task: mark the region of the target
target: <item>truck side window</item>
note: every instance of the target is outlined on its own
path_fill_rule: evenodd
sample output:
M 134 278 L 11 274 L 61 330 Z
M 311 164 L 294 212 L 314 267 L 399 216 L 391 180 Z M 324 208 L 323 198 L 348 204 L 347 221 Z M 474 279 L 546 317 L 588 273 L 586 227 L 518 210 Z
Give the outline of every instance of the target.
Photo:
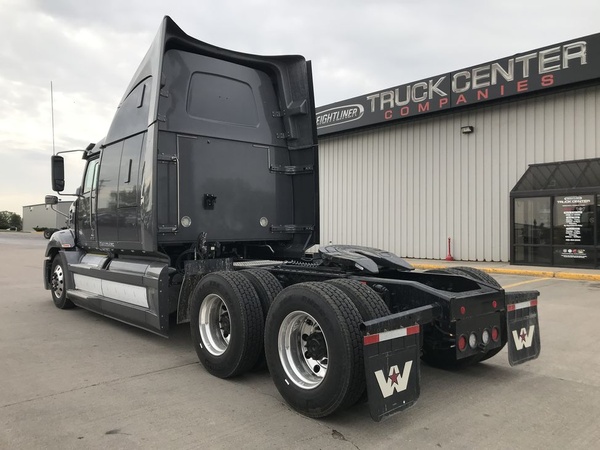
M 94 189 L 96 184 L 97 178 L 98 173 L 97 168 L 99 160 L 96 159 L 89 162 L 86 171 L 84 182 L 83 191 L 82 193 L 87 193 Z

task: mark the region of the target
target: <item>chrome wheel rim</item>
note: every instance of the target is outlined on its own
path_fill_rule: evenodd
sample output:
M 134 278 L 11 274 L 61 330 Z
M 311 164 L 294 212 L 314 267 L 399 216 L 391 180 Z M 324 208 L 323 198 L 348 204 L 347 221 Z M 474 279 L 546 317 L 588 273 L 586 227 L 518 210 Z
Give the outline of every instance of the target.
M 202 302 L 199 313 L 199 329 L 202 343 L 208 352 L 215 356 L 221 356 L 227 349 L 230 341 L 231 333 L 231 327 L 229 311 L 223 299 L 218 294 L 208 294 Z
M 301 311 L 296 311 L 287 315 L 280 325 L 278 337 L 278 351 L 280 360 L 290 382 L 300 388 L 309 390 L 318 387 L 323 381 L 326 375 L 328 367 L 328 351 L 327 342 L 319 324 L 311 315 Z
M 52 291 L 56 298 L 61 298 L 63 294 L 64 290 L 64 275 L 63 270 L 61 265 L 57 265 L 54 270 L 51 283 Z

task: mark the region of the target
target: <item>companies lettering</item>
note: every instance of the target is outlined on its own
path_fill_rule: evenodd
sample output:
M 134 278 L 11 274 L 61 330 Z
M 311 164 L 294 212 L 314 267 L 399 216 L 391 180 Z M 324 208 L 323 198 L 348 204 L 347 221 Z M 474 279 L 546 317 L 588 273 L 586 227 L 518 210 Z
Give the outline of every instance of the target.
M 552 86 L 554 82 L 553 72 L 587 64 L 587 42 L 581 41 L 508 59 L 503 62 L 496 62 L 451 74 L 450 93 L 459 95 L 450 96 L 448 92 L 442 89 L 443 83 L 450 76 L 444 75 L 438 78 L 420 82 L 373 94 L 366 97 L 369 102 L 371 112 L 385 111 L 385 120 L 391 119 L 396 115 L 404 116 L 419 112 L 429 111 L 433 107 L 439 109 L 468 103 L 473 100 L 478 101 L 489 99 L 491 87 L 497 87 L 496 95 L 503 96 L 508 94 L 507 84 L 516 82 L 516 89 L 519 93 L 529 91 L 528 79 L 533 75 L 541 75 L 540 84 L 544 87 Z M 475 91 L 475 98 L 469 99 L 465 94 L 470 91 Z M 399 108 L 395 112 L 393 108 Z

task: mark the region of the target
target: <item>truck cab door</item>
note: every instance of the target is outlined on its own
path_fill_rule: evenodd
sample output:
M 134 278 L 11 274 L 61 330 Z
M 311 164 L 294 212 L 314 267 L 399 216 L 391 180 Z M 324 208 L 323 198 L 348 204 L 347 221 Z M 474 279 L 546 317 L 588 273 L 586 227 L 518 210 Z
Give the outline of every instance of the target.
M 96 206 L 95 202 L 96 198 L 97 184 L 99 165 L 99 157 L 88 161 L 80 195 L 77 202 L 75 226 L 78 243 L 81 247 L 88 248 L 97 248 L 96 218 Z

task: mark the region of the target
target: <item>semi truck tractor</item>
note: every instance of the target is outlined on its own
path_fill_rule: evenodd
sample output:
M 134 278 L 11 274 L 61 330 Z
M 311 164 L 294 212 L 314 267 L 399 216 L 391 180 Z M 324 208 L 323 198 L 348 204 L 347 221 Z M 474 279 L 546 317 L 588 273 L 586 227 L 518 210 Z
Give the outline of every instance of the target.
M 105 137 L 82 151 L 86 166 L 67 229 L 54 232 L 47 246 L 43 268 L 45 285 L 58 309 L 80 307 L 166 337 L 171 324 L 189 323 L 193 344 L 203 368 L 216 377 L 231 378 L 265 365 L 282 398 L 296 411 L 313 418 L 325 417 L 367 398 L 372 418 L 378 421 L 415 404 L 420 394 L 420 363 L 454 370 L 487 360 L 507 345 L 511 366 L 537 358 L 540 347 L 536 291 L 507 292 L 487 273 L 467 267 L 421 272 L 390 251 L 345 244 L 319 246 L 319 195 L 317 134 L 310 62 L 299 56 L 261 56 L 222 49 L 188 36 L 167 16 L 127 88 Z M 53 190 L 65 196 L 64 158 L 58 153 L 51 160 Z M 49 195 L 45 203 L 54 205 L 58 197 Z

